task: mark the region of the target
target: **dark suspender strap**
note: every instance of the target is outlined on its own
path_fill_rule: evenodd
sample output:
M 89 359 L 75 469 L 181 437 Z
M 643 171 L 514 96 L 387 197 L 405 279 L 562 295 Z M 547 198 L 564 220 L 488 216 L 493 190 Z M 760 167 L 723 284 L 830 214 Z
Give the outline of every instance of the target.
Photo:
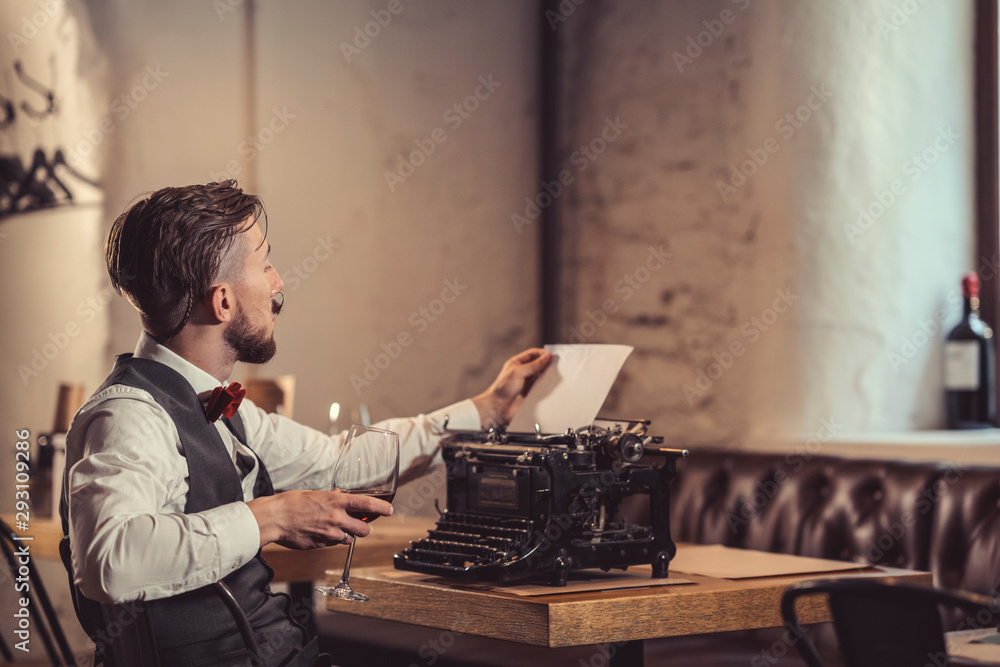
M 232 418 L 221 418 L 228 429 L 247 450 L 251 452 L 257 461 L 258 465 L 258 472 L 255 483 L 253 494 L 255 498 L 274 494 L 273 486 L 268 472 L 262 461 L 248 444 L 245 434 L 245 430 L 240 416 L 237 412 Z

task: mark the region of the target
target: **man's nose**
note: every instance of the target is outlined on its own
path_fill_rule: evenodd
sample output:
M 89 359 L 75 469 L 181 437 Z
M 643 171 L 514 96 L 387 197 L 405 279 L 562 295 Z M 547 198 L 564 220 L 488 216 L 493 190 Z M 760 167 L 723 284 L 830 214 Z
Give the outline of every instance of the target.
M 271 287 L 272 287 L 271 295 L 272 296 L 278 292 L 282 291 L 284 284 L 276 268 L 272 273 L 274 278 L 273 278 Z

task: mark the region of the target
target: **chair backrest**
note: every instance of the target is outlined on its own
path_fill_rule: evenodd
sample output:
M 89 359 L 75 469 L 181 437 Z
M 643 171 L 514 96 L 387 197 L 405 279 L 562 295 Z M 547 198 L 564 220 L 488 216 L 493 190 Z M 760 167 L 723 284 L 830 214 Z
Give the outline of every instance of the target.
M 160 667 L 155 638 L 143 603 L 136 601 L 131 606 L 101 604 L 84 596 L 75 585 L 69 537 L 63 537 L 59 546 L 60 556 L 69 577 L 69 586 L 76 614 L 84 630 L 95 644 L 95 655 L 94 664 L 106 667 L 124 667 L 129 664 L 138 667 Z
M 796 643 L 800 654 L 810 667 L 822 667 L 822 662 L 814 646 L 801 629 L 795 607 L 796 601 L 803 596 L 826 594 L 842 657 L 845 664 L 854 667 L 888 667 L 948 663 L 940 611 L 941 606 L 957 608 L 973 613 L 996 608 L 997 600 L 974 594 L 863 578 L 847 578 L 809 581 L 791 586 L 783 596 L 780 609 L 787 625 L 801 639 Z
M 98 603 L 84 596 L 74 584 L 72 561 L 69 538 L 64 536 L 60 543 L 60 555 L 68 574 L 75 611 L 84 629 L 95 643 L 96 648 L 94 664 L 106 667 L 161 667 L 153 629 L 144 603 L 136 601 L 126 604 L 111 605 Z M 252 630 L 249 620 L 226 584 L 220 580 L 211 585 L 233 616 L 245 647 L 249 650 L 254 665 L 264 665 L 260 649 Z
M 267 412 L 275 412 L 289 418 L 293 417 L 295 380 L 295 375 L 285 375 L 272 378 L 248 378 L 244 384 L 247 398 Z
M 51 603 L 45 588 L 29 558 L 21 555 L 25 545 L 31 543 L 21 541 L 18 535 L 0 519 L 0 548 L 3 552 L 11 577 L 11 582 L 25 583 L 28 585 L 16 587 L 15 623 L 21 618 L 30 618 L 30 630 L 24 630 L 23 640 L 29 640 L 38 633 L 53 665 L 63 665 L 74 666 L 76 662 L 57 615 Z M 0 650 L 8 661 L 14 659 L 5 643 L 0 643 Z M 27 600 L 27 607 L 22 607 L 19 603 L 21 599 Z M 19 624 L 15 629 L 15 638 L 22 638 L 18 633 Z M 27 581 L 22 574 L 27 569 Z

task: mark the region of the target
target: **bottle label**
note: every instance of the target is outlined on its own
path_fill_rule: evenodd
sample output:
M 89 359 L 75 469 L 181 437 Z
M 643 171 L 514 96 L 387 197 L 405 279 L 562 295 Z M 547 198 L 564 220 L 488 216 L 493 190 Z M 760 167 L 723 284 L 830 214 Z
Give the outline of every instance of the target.
M 946 390 L 957 390 L 961 391 L 976 390 L 980 389 L 980 347 L 978 341 L 950 341 L 945 343 L 944 352 L 944 385 Z

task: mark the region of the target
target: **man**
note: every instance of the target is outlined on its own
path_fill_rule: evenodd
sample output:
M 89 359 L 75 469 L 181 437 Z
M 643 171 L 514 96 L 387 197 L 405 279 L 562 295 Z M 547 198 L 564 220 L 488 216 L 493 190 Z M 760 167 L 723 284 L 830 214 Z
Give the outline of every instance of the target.
M 133 354 L 119 357 L 109 378 L 76 415 L 68 435 L 63 520 L 69 536 L 74 584 L 83 598 L 107 605 L 140 601 L 148 612 L 162 665 L 245 664 L 243 645 L 232 618 L 210 586 L 220 580 L 227 584 L 247 614 L 267 665 L 312 665 L 317 659 L 316 643 L 293 618 L 289 598 L 269 592 L 272 573 L 260 557 L 260 548 L 273 541 L 300 550 L 343 543 L 368 535 L 371 527 L 347 514 L 352 510 L 368 514 L 391 515 L 391 504 L 377 499 L 333 491 L 332 470 L 344 435 L 331 437 L 243 401 L 235 409 L 225 403 L 237 388 L 225 386 L 236 361 L 263 364 L 275 354 L 274 328 L 283 282 L 268 259 L 270 245 L 257 222 L 263 210 L 260 200 L 229 182 L 161 189 L 122 213 L 110 231 L 106 251 L 111 284 L 138 309 L 144 330 Z M 549 354 L 533 348 L 507 360 L 495 382 L 482 394 L 433 413 L 378 424 L 400 434 L 401 468 L 435 457 L 447 414 L 450 428 L 473 430 L 507 423 L 530 384 L 551 360 Z

